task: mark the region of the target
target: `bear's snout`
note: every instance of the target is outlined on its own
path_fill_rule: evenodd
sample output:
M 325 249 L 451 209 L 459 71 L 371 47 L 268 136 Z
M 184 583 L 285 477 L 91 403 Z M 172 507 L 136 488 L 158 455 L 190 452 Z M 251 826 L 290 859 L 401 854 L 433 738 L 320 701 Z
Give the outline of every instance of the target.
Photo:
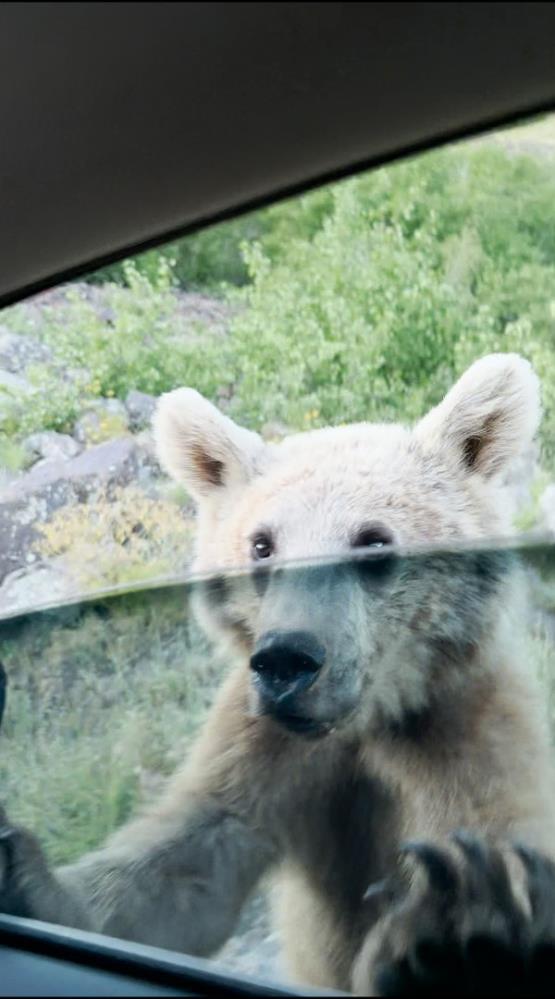
M 325 648 L 310 632 L 294 631 L 268 631 L 260 638 L 250 661 L 250 667 L 254 675 L 254 680 L 263 710 L 276 716 L 288 716 L 302 715 L 296 709 L 296 699 L 305 691 L 314 684 L 325 662 Z

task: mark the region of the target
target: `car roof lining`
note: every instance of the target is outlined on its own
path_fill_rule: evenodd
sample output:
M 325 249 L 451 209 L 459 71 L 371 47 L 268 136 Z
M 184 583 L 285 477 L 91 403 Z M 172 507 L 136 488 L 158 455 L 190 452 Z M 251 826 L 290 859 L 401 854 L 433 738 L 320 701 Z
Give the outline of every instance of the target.
M 555 35 L 555 6 L 538 3 L 161 3 L 122 4 L 6 3 L 0 6 L 0 109 L 4 150 L 0 159 L 0 306 L 112 262 L 281 198 L 439 144 L 548 110 L 555 105 L 555 72 L 551 40 Z
M 53 273 L 31 284 L 0 296 L 0 309 L 64 283 L 92 274 L 97 270 L 187 237 L 207 228 L 218 225 L 267 207 L 278 202 L 306 194 L 320 187 L 345 180 L 352 176 L 422 154 L 446 145 L 478 137 L 495 129 L 506 128 L 525 120 L 549 113 L 555 107 L 551 102 L 546 106 L 526 110 L 465 130 L 446 133 L 410 147 L 398 149 L 393 153 L 347 165 L 329 174 L 316 176 L 284 190 L 278 190 L 255 200 L 242 203 L 219 212 L 153 235 L 143 241 L 118 248 L 100 257 L 66 268 L 58 273 Z

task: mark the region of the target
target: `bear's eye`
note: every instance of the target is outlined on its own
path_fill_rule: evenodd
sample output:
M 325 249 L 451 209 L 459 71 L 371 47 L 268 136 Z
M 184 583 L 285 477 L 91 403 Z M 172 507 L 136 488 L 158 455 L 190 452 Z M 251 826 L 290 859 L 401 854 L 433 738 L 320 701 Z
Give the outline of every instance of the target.
M 251 550 L 253 558 L 257 560 L 261 560 L 268 559 L 274 553 L 274 545 L 271 536 L 265 533 L 259 533 L 253 537 L 251 544 Z
M 387 546 L 391 546 L 394 540 L 392 533 L 389 529 L 381 525 L 370 525 L 360 528 L 351 540 L 351 546 L 355 548 L 362 548 L 381 549 Z

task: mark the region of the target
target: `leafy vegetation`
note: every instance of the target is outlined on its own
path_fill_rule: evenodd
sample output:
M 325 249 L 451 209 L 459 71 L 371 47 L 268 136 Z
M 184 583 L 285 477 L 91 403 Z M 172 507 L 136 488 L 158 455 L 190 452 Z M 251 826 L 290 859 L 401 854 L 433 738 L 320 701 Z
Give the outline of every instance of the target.
M 476 357 L 491 350 L 517 350 L 532 360 L 544 384 L 544 444 L 547 462 L 553 463 L 555 434 L 555 173 L 551 161 L 513 155 L 488 144 L 440 151 L 324 189 L 212 230 L 94 277 L 112 277 L 103 287 L 104 309 L 99 311 L 79 291 L 69 292 L 64 303 L 46 309 L 40 335 L 53 349 L 60 368 L 36 366 L 31 377 L 40 390 L 0 421 L 0 430 L 8 438 L 41 428 L 68 429 L 86 397 L 124 397 L 132 387 L 155 394 L 186 382 L 216 400 L 227 399 L 233 414 L 254 426 L 275 419 L 295 428 L 366 418 L 413 419 L 436 402 L 461 370 Z M 178 314 L 179 289 L 194 286 L 215 290 L 231 307 L 227 336 L 209 327 L 192 328 Z M 25 327 L 23 308 L 5 312 L 5 325 L 18 331 Z M 59 387 L 59 369 L 76 372 Z
M 151 278 L 142 274 L 132 262 L 125 265 L 126 285 L 110 284 L 105 287 L 100 307 L 85 294 L 81 286 L 68 289 L 63 299 L 43 307 L 39 328 L 30 324 L 25 304 L 5 312 L 3 317 L 8 328 L 17 333 L 38 335 L 52 351 L 56 363 L 36 364 L 27 372 L 35 392 L 15 401 L 0 421 L 0 432 L 7 436 L 22 435 L 44 429 L 68 432 L 87 404 L 99 398 L 124 398 L 132 388 L 155 396 L 185 377 L 212 395 L 218 388 L 217 345 L 222 339 L 213 330 L 205 337 L 201 324 L 185 325 L 177 310 L 171 274 L 162 256 L 156 274 Z
M 181 588 L 169 588 L 76 606 L 0 625 L 0 656 L 10 679 L 8 707 L 2 730 L 4 748 L 0 758 L 1 797 L 15 819 L 35 829 L 55 863 L 69 862 L 98 844 L 131 813 L 137 803 L 149 798 L 182 760 L 212 698 L 222 667 L 188 615 L 188 593 Z
M 246 307 L 237 313 L 230 328 L 235 375 L 234 411 L 254 424 L 273 417 L 301 427 L 305 412 L 314 413 L 316 424 L 369 418 L 411 420 L 436 403 L 455 378 L 473 359 L 491 350 L 518 350 L 533 362 L 544 384 L 544 442 L 547 458 L 552 462 L 555 425 L 555 354 L 555 173 L 550 165 L 522 157 L 514 158 L 497 149 L 447 150 L 338 185 L 332 192 L 332 206 L 312 239 L 302 235 L 285 244 L 281 256 L 268 254 L 263 243 L 245 249 L 251 281 L 240 295 Z
M 298 429 L 362 419 L 414 420 L 438 400 L 459 373 L 478 356 L 493 350 L 517 350 L 531 360 L 542 380 L 544 396 L 543 459 L 549 473 L 555 469 L 555 175 L 553 160 L 512 154 L 488 142 L 432 153 L 258 212 L 100 272 L 43 307 L 39 317 L 24 304 L 4 311 L 1 322 L 9 331 L 42 340 L 54 359 L 27 369 L 33 392 L 0 396 L 0 465 L 16 471 L 28 460 L 20 440 L 37 429 L 70 431 L 78 418 L 101 399 L 124 399 L 132 388 L 155 395 L 182 384 L 192 385 L 253 428 L 275 421 Z M 177 764 L 204 713 L 221 669 L 187 618 L 184 594 L 167 591 L 165 596 L 132 597 L 0 627 L 0 656 L 10 675 L 9 703 L 2 738 L 9 750 L 0 757 L 3 796 L 15 817 L 38 831 L 55 861 L 68 861 L 101 841 L 145 797 L 145 778 L 167 775 Z M 40 530 L 39 554 L 64 561 L 83 586 L 134 581 L 175 568 L 175 551 L 187 548 L 192 528 L 180 509 L 187 500 L 181 489 L 156 500 L 131 489 L 57 512 Z M 221 301 L 227 326 L 187 319 L 182 310 L 183 295 L 194 289 Z M 530 660 L 539 663 L 553 705 L 552 635 L 541 629 L 530 637 Z M 89 444 L 123 432 L 118 416 L 105 415 Z M 518 525 L 523 531 L 534 525 L 542 477 Z M 545 610 L 551 614 L 555 605 L 551 584 Z
M 34 829 L 55 864 L 69 862 L 98 845 L 140 805 L 152 798 L 182 761 L 207 712 L 218 684 L 231 663 L 214 652 L 197 628 L 191 614 L 192 586 L 177 586 L 120 595 L 0 623 L 0 656 L 9 677 L 9 696 L 1 735 L 0 776 L 2 799 L 14 819 Z M 552 629 L 541 623 L 524 636 L 523 654 L 531 669 L 539 671 L 552 722 L 555 726 L 555 694 Z M 524 563 L 535 572 L 535 605 L 552 611 L 555 606 L 555 569 L 552 545 L 531 553 L 523 552 Z
M 78 504 L 57 510 L 48 522 L 38 527 L 39 539 L 36 545 L 36 553 L 45 558 L 62 558 L 80 593 L 169 576 L 179 570 L 179 552 L 184 560 L 191 550 L 194 527 L 191 517 L 187 518 L 176 502 L 170 499 L 148 497 L 140 487 L 118 488 L 110 495 L 105 488 L 86 505 Z

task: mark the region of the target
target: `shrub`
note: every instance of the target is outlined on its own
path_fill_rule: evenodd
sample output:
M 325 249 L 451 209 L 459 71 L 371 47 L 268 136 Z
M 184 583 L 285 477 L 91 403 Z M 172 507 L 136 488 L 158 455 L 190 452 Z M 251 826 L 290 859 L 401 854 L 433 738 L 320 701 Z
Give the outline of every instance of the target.
M 122 265 L 123 284 L 105 284 L 101 311 L 77 287 L 62 304 L 46 308 L 43 335 L 56 354 L 59 369 L 38 368 L 31 375 L 40 390 L 1 420 L 0 433 L 12 435 L 43 428 L 68 429 L 89 397 L 124 397 L 132 387 L 155 395 L 181 384 L 191 384 L 216 401 L 227 400 L 234 415 L 255 427 L 274 420 L 299 428 L 357 419 L 413 419 L 437 401 L 463 369 L 480 355 L 495 350 L 516 350 L 530 358 L 543 382 L 545 414 L 543 436 L 546 463 L 555 462 L 555 175 L 551 161 L 511 155 L 489 142 L 431 153 L 280 204 Z M 225 295 L 234 308 L 229 337 L 208 328 L 186 328 L 177 308 L 175 284 L 186 280 L 179 270 L 179 253 L 201 261 L 195 273 L 203 287 L 215 287 L 223 277 L 244 287 L 226 286 Z M 246 274 L 233 276 L 222 262 L 227 253 L 240 254 Z M 17 328 L 17 309 L 6 314 L 8 325 Z M 60 371 L 73 370 L 72 378 L 60 379 Z
M 103 411 L 96 411 L 94 408 L 83 416 L 80 422 L 80 428 L 87 445 L 95 445 L 126 435 L 128 431 L 128 423 L 124 415 L 117 412 Z
M 18 472 L 24 469 L 29 462 L 29 457 L 25 449 L 10 437 L 0 434 L 0 469 L 6 469 L 11 472 Z
M 413 419 L 436 402 L 468 364 L 488 351 L 515 350 L 530 358 L 543 382 L 545 415 L 543 437 L 546 459 L 552 463 L 555 456 L 555 358 L 552 347 L 555 330 L 555 174 L 550 163 L 508 155 L 500 149 L 482 147 L 441 151 L 334 186 L 331 208 L 312 238 L 293 237 L 282 254 L 269 254 L 263 242 L 244 248 L 251 283 L 235 294 L 243 304 L 232 322 L 230 354 L 235 388 L 233 411 L 253 425 L 274 418 L 298 426 L 378 418 Z
M 62 558 L 81 591 L 91 590 L 136 582 L 174 573 L 186 565 L 191 551 L 193 535 L 193 522 L 174 501 L 148 497 L 139 487 L 119 488 L 110 496 L 105 490 L 94 500 L 85 505 L 60 508 L 49 521 L 38 528 L 40 536 L 36 546 L 37 554 L 47 558 Z
M 221 292 L 223 286 L 242 286 L 249 281 L 249 269 L 242 250 L 243 243 L 261 241 L 272 260 L 282 256 L 290 240 L 301 237 L 310 238 L 318 231 L 332 204 L 331 188 L 325 188 L 310 195 L 281 203 L 214 226 L 155 250 L 139 255 L 134 262 L 137 272 L 151 282 L 156 282 L 161 262 L 170 269 L 175 283 L 184 290 L 200 289 L 204 291 Z M 129 277 L 124 263 L 118 263 L 95 272 L 90 279 L 93 283 L 114 282 L 126 286 Z
M 0 759 L 0 776 L 3 798 L 14 819 L 28 826 L 41 838 L 53 863 L 69 862 L 99 844 L 132 813 L 137 804 L 151 796 L 161 777 L 171 774 L 184 757 L 189 744 L 205 714 L 222 669 L 190 618 L 188 589 L 180 587 L 134 594 L 38 615 L 0 626 L 0 657 L 9 676 L 9 694 L 2 732 L 4 751 Z
M 103 289 L 102 308 L 90 300 L 81 286 L 69 287 L 63 299 L 43 307 L 40 327 L 35 330 L 53 351 L 54 363 L 35 366 L 27 373 L 36 390 L 32 396 L 13 400 L 12 406 L 0 419 L 0 433 L 19 436 L 43 429 L 70 431 L 77 417 L 97 398 L 125 398 L 133 388 L 156 396 L 184 381 L 196 385 L 209 395 L 215 395 L 228 376 L 221 351 L 222 333 L 199 323 L 186 322 L 180 315 L 168 267 L 162 260 L 155 282 L 140 274 L 132 261 L 125 265 L 127 286 L 108 285 Z M 17 332 L 28 332 L 24 307 L 5 312 L 5 325 Z

